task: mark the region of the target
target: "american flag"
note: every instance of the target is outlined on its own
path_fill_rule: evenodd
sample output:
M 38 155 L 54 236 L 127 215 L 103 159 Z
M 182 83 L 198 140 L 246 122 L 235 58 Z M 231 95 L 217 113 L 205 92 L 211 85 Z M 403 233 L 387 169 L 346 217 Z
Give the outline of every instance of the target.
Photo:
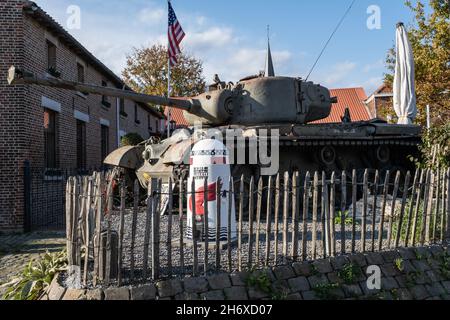
M 185 36 L 185 34 L 178 20 L 169 0 L 169 15 L 168 36 L 169 42 L 168 40 L 169 46 L 168 53 L 169 55 L 170 65 L 173 66 L 178 62 L 177 55 L 181 52 L 180 48 L 180 44 Z

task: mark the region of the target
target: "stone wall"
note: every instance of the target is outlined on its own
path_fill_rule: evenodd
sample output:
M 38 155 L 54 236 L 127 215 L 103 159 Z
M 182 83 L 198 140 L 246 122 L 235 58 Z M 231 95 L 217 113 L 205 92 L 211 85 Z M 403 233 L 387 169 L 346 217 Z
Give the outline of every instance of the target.
M 85 290 L 64 289 L 55 279 L 43 299 L 50 300 L 215 300 L 333 300 L 346 299 L 350 300 L 367 299 L 398 300 L 450 300 L 450 247 L 435 246 L 411 249 L 400 249 L 395 251 L 379 253 L 357 254 L 309 262 L 296 263 L 259 271 L 212 275 L 204 277 L 166 280 L 142 286 Z M 381 290 L 369 290 L 367 284 L 368 277 L 366 273 L 369 266 L 378 266 L 381 271 Z

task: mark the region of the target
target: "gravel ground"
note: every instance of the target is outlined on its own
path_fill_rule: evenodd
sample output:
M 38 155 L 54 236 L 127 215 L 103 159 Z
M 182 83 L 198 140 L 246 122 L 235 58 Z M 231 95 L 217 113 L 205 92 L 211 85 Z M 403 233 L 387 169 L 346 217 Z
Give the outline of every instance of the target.
M 138 213 L 134 251 L 135 267 L 135 278 L 141 278 L 144 258 L 144 240 L 146 220 L 146 214 L 144 209 Z M 184 246 L 184 269 L 180 269 L 180 245 L 173 245 L 171 256 L 174 276 L 180 276 L 184 274 L 191 274 L 193 270 L 193 246 Z M 129 270 L 132 253 L 131 246 L 131 237 L 132 215 L 131 211 L 127 211 L 125 217 L 125 226 L 123 248 L 123 268 L 125 281 L 130 275 Z M 275 223 L 271 223 L 270 251 L 269 265 L 275 265 L 286 261 L 282 254 L 283 238 L 282 230 L 283 226 L 280 219 L 278 230 L 277 242 L 274 235 Z M 162 216 L 160 232 L 160 261 L 161 273 L 163 277 L 168 275 L 168 242 L 168 216 Z M 255 222 L 253 228 L 253 243 L 252 258 L 253 264 L 261 267 L 265 265 L 266 241 L 266 222 L 261 220 L 261 225 L 259 249 L 259 256 L 256 255 L 256 237 L 257 223 Z M 248 266 L 249 254 L 248 236 L 249 228 L 249 222 L 243 222 L 243 242 L 241 256 L 243 267 Z M 322 238 L 322 223 L 317 223 L 316 258 L 322 258 L 324 250 Z M 307 260 L 313 260 L 312 247 L 312 234 L 313 226 L 311 221 L 307 228 Z M 235 242 L 231 248 L 231 267 L 233 272 L 238 269 L 239 251 Z M 180 233 L 178 215 L 173 215 L 172 242 L 179 243 Z M 198 272 L 203 274 L 205 251 L 204 246 L 198 245 Z M 214 248 L 209 248 L 208 253 L 208 272 L 214 272 L 216 256 Z M 222 249 L 220 258 L 222 271 L 228 271 L 228 249 Z M 352 243 L 351 239 L 352 227 L 346 225 L 346 252 L 350 253 L 352 249 Z M 361 251 L 362 242 L 361 237 L 361 228 L 359 224 L 355 228 L 356 233 L 355 242 L 356 251 Z M 112 230 L 118 231 L 121 219 L 117 213 L 113 213 L 111 219 Z M 292 244 L 292 223 L 288 220 L 288 256 L 291 256 Z M 341 250 L 340 231 L 340 225 L 336 225 L 336 251 L 339 255 Z M 303 223 L 299 223 L 299 230 L 298 251 L 301 258 Z M 366 250 L 370 250 L 372 243 L 372 232 L 366 230 Z M 375 231 L 375 248 L 378 248 L 378 232 Z M 387 248 L 386 230 L 383 242 L 383 248 Z M 275 258 L 275 243 L 278 243 L 278 254 Z M 367 230 L 372 230 L 372 223 L 367 223 Z M 151 244 L 149 254 L 149 266 L 151 266 Z M 182 229 L 186 230 L 186 221 L 184 220 Z

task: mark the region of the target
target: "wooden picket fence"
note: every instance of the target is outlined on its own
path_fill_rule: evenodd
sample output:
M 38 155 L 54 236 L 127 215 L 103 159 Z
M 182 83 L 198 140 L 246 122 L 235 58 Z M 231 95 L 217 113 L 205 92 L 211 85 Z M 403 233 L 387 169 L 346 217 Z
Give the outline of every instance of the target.
M 334 172 L 330 175 L 323 173 L 294 173 L 261 178 L 243 177 L 238 181 L 217 182 L 216 197 L 227 197 L 229 203 L 236 202 L 237 233 L 233 234 L 231 228 L 227 228 L 227 241 L 220 242 L 220 219 L 216 219 L 216 239 L 212 242 L 207 236 L 202 243 L 198 239 L 186 240 L 184 236 L 186 230 L 187 182 L 175 183 L 152 179 L 145 193 L 136 180 L 132 188 L 126 186 L 125 180 L 114 178 L 113 172 L 99 173 L 83 177 L 72 177 L 67 181 L 66 198 L 66 227 L 69 264 L 79 268 L 82 285 L 106 285 L 153 281 L 157 279 L 214 273 L 224 271 L 229 272 L 274 266 L 296 261 L 312 260 L 356 252 L 362 253 L 425 245 L 445 242 L 450 236 L 450 170 L 427 170 L 410 173 L 372 171 Z M 219 215 L 220 205 L 216 213 L 207 213 L 208 187 L 204 180 L 204 234 L 209 234 L 207 218 L 213 214 Z M 233 192 L 224 192 L 220 189 L 228 183 Z M 232 214 L 230 205 L 227 222 L 230 227 Z

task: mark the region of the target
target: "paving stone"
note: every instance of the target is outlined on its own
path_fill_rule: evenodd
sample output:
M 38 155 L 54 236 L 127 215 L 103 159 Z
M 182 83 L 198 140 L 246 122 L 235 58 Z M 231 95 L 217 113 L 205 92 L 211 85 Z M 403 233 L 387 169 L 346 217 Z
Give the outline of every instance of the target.
M 175 296 L 175 300 L 182 301 L 195 301 L 200 300 L 200 296 L 196 293 L 189 293 L 186 292 L 179 294 Z
M 345 299 L 346 296 L 342 288 L 334 288 L 330 290 L 330 298 L 327 298 L 327 300 L 334 300 Z
M 417 300 L 423 300 L 429 297 L 429 294 L 423 285 L 416 285 L 410 289 L 414 299 Z
M 308 281 L 306 277 L 301 276 L 296 278 L 290 279 L 288 281 L 289 286 L 292 290 L 294 292 L 308 291 L 311 288 Z
M 305 291 L 307 292 L 302 292 L 302 294 L 301 294 L 303 298 L 303 300 L 311 301 L 312 300 L 318 300 L 318 299 L 315 292 L 313 291 Z
M 332 266 L 329 259 L 321 259 L 323 260 L 318 260 L 314 262 L 313 263 L 314 269 L 323 274 L 326 274 L 332 272 L 333 270 Z
M 144 301 L 155 300 L 156 298 L 156 287 L 152 284 L 148 285 L 146 285 L 138 287 L 135 287 L 131 288 L 131 300 L 140 301 Z
M 381 288 L 384 290 L 390 290 L 399 288 L 399 286 L 395 278 L 391 277 L 383 277 L 381 280 Z
M 341 284 L 344 282 L 339 276 L 337 272 L 332 272 L 327 275 L 327 277 L 330 283 L 334 283 Z
M 205 278 L 199 277 L 201 278 L 188 278 L 184 279 L 184 286 L 185 292 L 190 293 L 202 293 L 208 291 L 208 282 Z
M 286 300 L 291 301 L 299 300 L 303 300 L 303 299 L 300 293 L 293 293 L 295 294 L 291 294 L 287 296 Z
M 400 273 L 395 266 L 391 263 L 388 263 L 380 266 L 383 274 L 384 275 L 388 277 L 390 277 L 395 276 L 400 274 Z
M 441 283 L 443 287 L 444 287 L 448 294 L 450 294 L 450 281 L 444 281 L 442 282 Z
M 292 266 L 295 272 L 298 276 L 304 276 L 308 277 L 308 276 L 312 275 L 312 267 L 310 263 L 305 262 L 303 263 L 294 263 Z
M 380 291 L 381 290 L 373 289 L 369 289 L 366 281 L 363 281 L 359 282 L 360 289 L 361 288 L 364 295 L 365 296 L 372 296 L 379 293 Z
M 161 281 L 156 283 L 156 286 L 158 290 L 158 295 L 160 298 L 173 297 L 177 295 L 178 294 L 183 292 L 182 285 L 180 281 L 181 280 L 174 279 L 173 280 L 169 280 Z
M 224 289 L 225 296 L 227 300 L 241 301 L 242 300 L 248 300 L 247 289 L 246 291 L 245 287 L 230 287 L 232 288 L 228 288 Z
M 430 280 L 432 282 L 436 282 L 443 281 L 444 279 L 440 273 L 439 271 L 434 270 L 430 270 L 425 273 Z
M 336 270 L 340 270 L 344 268 L 350 261 L 347 256 L 339 256 L 331 260 L 332 267 Z
M 404 260 L 402 264 L 403 268 L 403 273 L 408 273 L 415 272 L 416 270 L 416 269 L 411 262 L 412 261 L 406 260 Z
M 418 284 L 422 285 L 425 284 L 431 284 L 432 282 L 426 275 L 425 273 L 420 273 L 415 276 L 415 283 Z
M 249 273 L 245 272 L 240 272 L 230 275 L 231 282 L 233 286 L 245 286 L 248 278 L 249 277 Z
M 347 285 L 345 284 L 341 286 L 344 292 L 346 297 L 357 297 L 362 295 L 362 291 L 359 285 L 357 284 Z
M 349 260 L 354 263 L 361 267 L 367 266 L 367 262 L 364 255 L 360 253 L 356 253 L 358 254 L 354 254 L 350 256 L 349 255 Z
M 413 260 L 412 263 L 416 270 L 423 272 L 431 270 L 431 268 L 425 260 Z
M 425 285 L 426 290 L 428 291 L 431 296 L 438 296 L 443 295 L 447 293 L 443 286 L 439 283 L 438 282 L 431 285 Z
M 207 278 L 208 282 L 212 290 L 218 290 L 226 288 L 231 287 L 231 282 L 228 274 L 218 274 L 220 275 L 216 275 L 208 277 Z
M 288 284 L 287 280 L 277 280 L 271 284 L 271 290 L 274 294 L 275 293 L 286 295 L 292 292 Z
M 429 249 L 424 247 L 417 247 L 419 248 L 415 248 L 416 260 L 425 260 L 431 256 L 431 253 Z
M 328 278 L 324 275 L 314 275 L 316 276 L 312 276 L 308 277 L 308 281 L 310 285 L 311 288 L 314 288 L 320 285 L 328 284 L 329 283 Z
M 130 300 L 130 291 L 128 288 L 124 287 L 119 287 L 121 288 L 109 288 L 104 291 L 105 296 L 105 300 L 113 300 L 126 301 Z
M 381 265 L 385 263 L 385 262 L 381 253 L 375 252 L 370 252 L 372 253 L 367 253 L 365 256 L 366 259 L 368 264 L 371 265 Z
M 413 297 L 409 290 L 405 288 L 401 288 L 396 291 L 396 294 L 399 300 L 413 300 Z
M 396 251 L 386 251 L 388 252 L 383 252 L 381 253 L 382 257 L 383 258 L 385 262 L 390 263 L 394 262 L 396 259 L 401 258 L 400 254 Z
M 444 249 L 443 250 L 442 246 L 432 246 L 431 248 L 430 246 L 430 251 L 433 256 L 437 258 L 441 257 L 442 253 L 443 255 Z
M 273 272 L 275 276 L 278 280 L 286 280 L 295 277 L 296 275 L 292 267 L 290 266 L 283 266 L 281 267 L 275 267 L 273 270 Z
M 213 290 L 215 291 L 211 291 L 204 293 L 203 293 L 200 295 L 201 299 L 205 300 L 214 301 L 222 301 L 226 299 L 222 290 Z
M 427 262 L 430 268 L 434 270 L 440 270 L 441 265 L 439 261 L 433 258 L 429 258 L 428 260 L 427 258 Z
M 104 293 L 102 289 L 94 289 L 92 290 L 88 290 L 86 293 L 86 300 L 93 301 L 99 301 L 104 300 Z
M 269 296 L 269 294 L 262 291 L 256 288 L 249 288 L 248 291 L 248 295 L 250 300 L 260 300 L 264 298 L 268 298 Z
M 65 293 L 66 289 L 59 284 L 58 280 L 58 276 L 55 276 L 51 283 L 49 288 L 48 291 L 48 299 L 51 300 L 61 300 Z
M 398 252 L 402 259 L 409 260 L 415 259 L 416 257 L 413 250 L 409 248 L 400 248 L 399 247 Z
M 400 288 L 407 288 L 409 286 L 408 279 L 406 276 L 407 275 L 398 275 L 400 276 L 395 276 L 395 280 L 396 280 Z
M 85 290 L 79 289 L 67 289 L 62 299 L 63 300 L 78 300 L 85 295 Z

